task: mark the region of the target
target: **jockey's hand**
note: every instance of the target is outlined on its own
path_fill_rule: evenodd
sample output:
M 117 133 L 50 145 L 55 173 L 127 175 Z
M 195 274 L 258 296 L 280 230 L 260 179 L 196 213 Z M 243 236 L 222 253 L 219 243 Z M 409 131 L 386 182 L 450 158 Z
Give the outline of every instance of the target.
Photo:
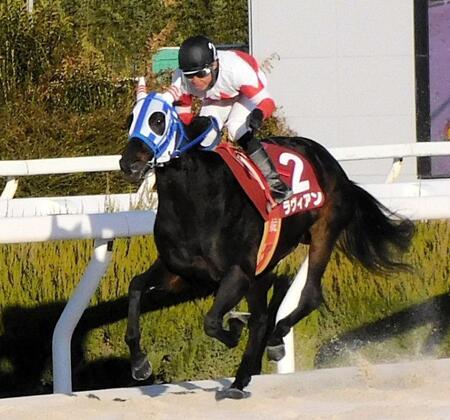
M 262 124 L 264 117 L 263 113 L 259 108 L 255 108 L 248 116 L 247 119 L 247 123 L 248 127 L 255 131 L 259 129 L 262 125 Z

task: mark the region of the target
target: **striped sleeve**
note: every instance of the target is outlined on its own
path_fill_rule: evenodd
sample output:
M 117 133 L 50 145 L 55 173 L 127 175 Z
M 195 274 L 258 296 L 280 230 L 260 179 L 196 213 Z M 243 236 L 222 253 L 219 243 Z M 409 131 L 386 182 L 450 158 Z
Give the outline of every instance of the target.
M 190 124 L 194 116 L 192 112 L 192 96 L 183 89 L 181 71 L 177 69 L 174 73 L 171 86 L 168 88 L 168 92 L 174 97 L 174 106 L 180 118 L 184 124 Z
M 265 76 L 260 69 L 254 57 L 243 52 L 237 51 L 236 54 L 241 60 L 245 61 L 248 65 L 247 69 L 248 69 L 247 75 L 241 74 L 241 77 L 248 77 L 249 82 L 250 84 L 242 84 L 239 89 L 240 93 L 246 97 L 258 108 L 262 111 L 265 119 L 270 118 L 276 107 L 275 102 L 266 88 L 266 80 Z

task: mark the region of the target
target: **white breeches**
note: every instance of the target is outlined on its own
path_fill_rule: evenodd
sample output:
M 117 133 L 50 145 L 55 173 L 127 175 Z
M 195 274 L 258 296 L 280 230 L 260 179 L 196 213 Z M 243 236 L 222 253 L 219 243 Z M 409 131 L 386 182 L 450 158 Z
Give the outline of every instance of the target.
M 238 97 L 236 98 L 214 101 L 205 100 L 199 114 L 201 116 L 212 116 L 216 118 L 221 129 L 225 126 L 228 132 L 228 136 L 230 140 L 235 141 L 242 137 L 248 130 L 246 123 L 247 118 L 250 113 L 256 106 L 245 97 Z

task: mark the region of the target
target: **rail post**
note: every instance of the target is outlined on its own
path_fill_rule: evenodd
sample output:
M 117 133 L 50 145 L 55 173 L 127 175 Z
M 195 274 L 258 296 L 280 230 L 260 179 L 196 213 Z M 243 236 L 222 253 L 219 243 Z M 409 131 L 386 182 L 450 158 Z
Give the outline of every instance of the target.
M 82 278 L 65 307 L 57 323 L 54 331 L 52 343 L 53 375 L 53 393 L 72 393 L 71 345 L 73 332 L 97 287 L 101 279 L 105 273 L 111 260 L 113 240 L 96 239 L 94 243 L 94 254 Z

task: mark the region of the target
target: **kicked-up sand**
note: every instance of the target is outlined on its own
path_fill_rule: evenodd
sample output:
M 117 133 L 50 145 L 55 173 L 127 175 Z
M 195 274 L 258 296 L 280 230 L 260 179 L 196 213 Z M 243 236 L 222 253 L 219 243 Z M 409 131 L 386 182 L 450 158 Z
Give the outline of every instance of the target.
M 267 375 L 255 376 L 247 389 L 251 394 L 248 398 L 240 400 L 220 399 L 220 390 L 232 383 L 229 379 L 212 380 L 165 385 L 158 385 L 135 388 L 123 388 L 75 393 L 71 395 L 53 395 L 0 399 L 0 419 L 11 420 L 89 420 L 150 419 L 155 420 L 196 419 L 229 420 L 331 419 L 360 420 L 383 419 L 450 419 L 450 359 L 439 359 L 393 364 L 373 365 L 362 363 L 356 367 L 314 370 L 282 375 Z

